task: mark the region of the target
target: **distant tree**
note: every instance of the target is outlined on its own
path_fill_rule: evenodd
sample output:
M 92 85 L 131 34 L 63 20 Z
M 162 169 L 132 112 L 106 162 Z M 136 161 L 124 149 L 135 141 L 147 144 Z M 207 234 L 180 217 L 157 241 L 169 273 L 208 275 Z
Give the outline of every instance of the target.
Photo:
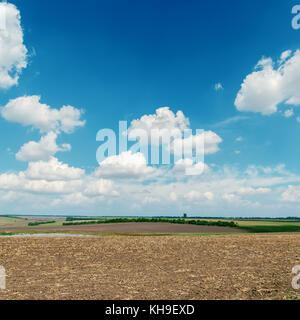
M 187 217 L 187 213 L 184 213 L 183 216 L 184 219 L 188 218 Z

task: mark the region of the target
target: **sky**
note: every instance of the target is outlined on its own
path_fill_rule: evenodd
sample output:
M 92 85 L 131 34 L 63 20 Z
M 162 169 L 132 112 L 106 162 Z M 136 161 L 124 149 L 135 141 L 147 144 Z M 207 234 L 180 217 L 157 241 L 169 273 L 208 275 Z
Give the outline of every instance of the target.
M 99 215 L 178 216 L 186 212 L 189 216 L 260 217 L 300 216 L 300 168 L 299 164 L 300 106 L 300 31 L 292 28 L 292 20 L 298 18 L 291 12 L 297 1 L 278 0 L 226 1 L 173 0 L 160 1 L 110 0 L 62 1 L 13 0 L 0 2 L 0 157 L 0 214 Z M 102 142 L 96 140 L 97 132 L 106 128 L 114 130 L 118 136 L 119 121 L 127 121 L 129 130 L 138 129 L 191 129 L 193 141 L 204 138 L 203 175 L 186 176 L 186 169 L 198 167 L 188 158 L 166 165 L 151 165 L 142 152 L 124 151 L 111 155 L 99 163 L 95 155 Z M 196 129 L 205 130 L 201 137 L 197 136 Z

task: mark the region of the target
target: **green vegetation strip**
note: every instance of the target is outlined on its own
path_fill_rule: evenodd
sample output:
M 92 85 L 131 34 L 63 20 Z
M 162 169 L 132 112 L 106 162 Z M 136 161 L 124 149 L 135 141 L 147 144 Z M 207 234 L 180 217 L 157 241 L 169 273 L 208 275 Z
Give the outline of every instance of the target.
M 32 222 L 28 223 L 28 226 L 36 226 L 46 224 L 52 224 L 57 222 L 55 221 L 46 221 L 44 222 Z
M 99 217 L 68 217 L 67 216 L 66 221 L 80 221 L 85 220 L 83 221 L 92 220 L 99 220 Z
M 115 218 L 113 219 L 109 219 L 97 220 L 77 222 L 67 222 L 63 223 L 63 226 L 78 225 L 95 224 L 118 223 L 127 223 L 134 222 L 138 223 L 142 222 L 161 223 L 185 224 L 201 225 L 210 226 L 234 227 L 238 227 L 238 226 L 235 222 L 221 221 L 214 221 L 196 220 L 174 219 L 151 218 Z
M 286 224 L 288 225 L 282 224 L 284 225 L 268 225 L 262 226 L 258 225 L 248 226 L 239 226 L 240 229 L 243 229 L 249 232 L 256 233 L 274 233 L 279 232 L 277 233 L 286 232 L 300 232 L 300 225 L 296 225 Z

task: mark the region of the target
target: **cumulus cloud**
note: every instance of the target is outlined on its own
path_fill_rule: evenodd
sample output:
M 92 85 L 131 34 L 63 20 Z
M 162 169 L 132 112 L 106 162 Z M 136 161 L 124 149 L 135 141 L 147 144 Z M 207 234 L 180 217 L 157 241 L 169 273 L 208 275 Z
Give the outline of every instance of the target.
M 5 190 L 26 192 L 41 193 L 52 194 L 50 193 L 60 194 L 69 193 L 73 192 L 81 186 L 82 182 L 77 180 L 75 181 L 64 181 L 60 180 L 56 181 L 49 181 L 41 179 L 42 180 L 31 180 L 26 178 L 25 172 L 21 172 L 17 174 L 10 173 L 12 174 L 0 174 L 0 189 Z
M 9 190 L 18 188 L 20 185 L 20 175 L 15 174 L 11 173 L 4 173 L 0 175 L 0 188 L 4 190 Z
M 269 115 L 277 112 L 278 106 L 279 104 L 284 103 L 288 105 L 297 106 L 300 104 L 300 50 L 296 50 L 294 53 L 290 51 L 286 51 L 282 53 L 279 64 L 275 62 L 270 58 L 264 58 L 260 60 L 256 66 L 254 71 L 245 78 L 238 93 L 235 101 L 235 105 L 238 110 L 244 112 L 256 112 L 265 115 Z
M 292 202 L 300 202 L 300 186 L 295 186 L 289 185 L 287 189 L 287 190 L 282 193 L 281 198 L 283 201 Z
M 176 114 L 171 111 L 169 107 L 162 107 L 157 109 L 155 114 L 145 115 L 138 119 L 132 121 L 129 130 L 128 128 L 129 134 L 131 130 L 138 129 L 143 129 L 150 133 L 150 130 L 155 129 L 172 129 L 177 128 L 181 131 L 188 128 L 189 124 L 189 119 L 185 117 L 182 111 L 178 111 Z
M 194 163 L 193 159 L 188 158 L 184 158 L 186 159 L 179 159 L 175 164 L 173 168 L 172 173 L 186 175 L 193 175 L 205 173 L 209 172 L 210 169 L 208 165 L 202 162 Z
M 190 124 L 189 119 L 184 115 L 182 111 L 178 111 L 176 114 L 167 107 L 163 107 L 156 110 L 155 114 L 142 116 L 141 119 L 133 120 L 128 130 L 128 135 L 130 139 L 137 138 L 142 145 L 144 140 L 146 142 L 151 142 L 152 145 L 158 145 L 162 144 L 166 151 L 172 153 L 177 157 L 183 157 L 181 156 L 191 157 L 197 149 L 197 154 L 212 154 L 219 151 L 219 144 L 223 141 L 214 131 L 208 131 L 198 130 L 195 135 L 192 134 L 192 130 L 189 128 Z M 146 135 L 145 140 L 141 139 L 141 132 Z
M 132 151 L 122 152 L 120 155 L 110 156 L 100 163 L 100 167 L 96 169 L 95 174 L 96 177 L 103 177 L 126 178 L 146 178 L 155 173 L 156 169 L 147 165 L 145 157 L 142 153 L 132 153 Z
M 18 84 L 19 76 L 23 69 L 27 67 L 27 49 L 23 43 L 23 31 L 21 25 L 21 21 L 20 13 L 16 6 L 12 4 L 4 2 L 0 2 L 0 15 L 2 19 L 0 31 L 0 88 L 7 89 L 13 86 Z
M 87 175 L 83 169 L 72 167 L 59 161 L 55 158 L 52 158 L 48 161 L 29 162 L 27 170 L 16 173 L 9 173 L 0 174 L 0 190 L 7 190 L 10 192 L 15 192 L 31 194 L 54 195 L 59 195 L 63 196 L 80 193 L 85 197 L 93 197 L 103 195 L 117 196 L 118 192 L 114 189 L 114 185 L 112 181 L 104 179 L 98 179 L 92 175 Z
M 297 206 L 300 198 L 299 186 L 291 186 L 285 191 L 283 185 L 299 184 L 300 177 L 296 175 L 291 175 L 280 170 L 272 168 L 260 169 L 251 176 L 234 168 L 222 167 L 211 168 L 209 172 L 199 178 L 195 177 L 178 180 L 167 175 L 151 175 L 147 183 L 142 184 L 139 177 L 127 181 L 96 176 L 94 172 L 87 174 L 81 169 L 72 167 L 52 158 L 47 163 L 41 162 L 29 163 L 27 170 L 16 173 L 6 173 L 0 174 L 0 198 L 4 208 L 13 207 L 16 212 L 33 212 L 34 207 L 37 212 L 63 212 L 67 209 L 80 214 L 83 207 L 85 213 L 95 214 L 101 206 L 103 214 L 115 214 L 116 210 L 121 214 L 128 214 L 128 208 L 135 207 L 135 211 L 144 214 L 153 214 L 153 210 L 159 209 L 167 214 L 187 212 L 191 215 L 199 215 L 199 204 L 201 204 L 201 210 L 210 215 L 218 215 L 221 207 L 226 215 L 257 215 L 258 200 L 264 215 L 274 215 L 274 206 L 294 209 L 292 202 Z M 22 206 L 19 211 L 14 203 L 16 200 Z M 284 210 L 284 215 L 291 211 Z M 254 199 L 249 201 L 248 196 Z M 286 192 L 281 196 L 277 195 Z
M 42 137 L 41 137 L 40 141 L 36 142 L 35 141 L 31 141 L 23 145 L 17 153 L 16 155 L 16 159 L 22 161 L 37 161 L 41 160 L 46 161 L 50 159 L 54 155 L 58 152 L 63 152 L 72 150 L 70 144 L 63 144 L 59 147 L 56 142 L 57 137 L 57 133 L 53 132 L 49 132 L 49 133 Z
M 57 159 L 58 158 L 51 157 L 49 161 L 44 161 L 30 162 L 26 171 L 25 172 L 25 176 L 30 179 L 39 180 L 76 180 L 82 178 L 86 172 L 84 170 L 79 168 L 71 167 L 67 164 L 65 164 Z
M 204 131 L 203 133 L 196 135 L 192 135 L 187 138 L 178 138 L 174 139 L 171 146 L 171 150 L 175 155 L 179 155 L 184 154 L 187 156 L 191 156 L 193 151 L 198 148 L 199 152 L 203 154 L 213 154 L 219 151 L 219 144 L 223 141 L 217 134 L 212 131 Z
M 117 191 L 113 190 L 113 186 L 114 186 L 112 181 L 104 179 L 100 179 L 100 180 L 90 182 L 86 187 L 84 190 L 84 194 L 88 195 L 89 196 L 110 195 L 115 195 L 116 197 L 119 193 Z
M 82 186 L 82 181 L 74 180 L 76 181 L 64 181 L 60 180 L 56 181 L 36 180 L 26 180 L 24 181 L 23 190 L 26 191 L 35 193 L 56 194 L 66 194 L 74 192 L 79 188 Z
M 64 106 L 60 109 L 54 109 L 47 105 L 40 102 L 41 96 L 23 96 L 9 101 L 5 106 L 0 109 L 2 117 L 8 121 L 18 123 L 27 126 L 32 126 L 32 127 L 40 130 L 40 132 L 59 131 L 67 133 L 72 133 L 76 127 L 81 127 L 85 125 L 85 121 L 80 119 L 82 115 L 83 111 L 70 106 Z

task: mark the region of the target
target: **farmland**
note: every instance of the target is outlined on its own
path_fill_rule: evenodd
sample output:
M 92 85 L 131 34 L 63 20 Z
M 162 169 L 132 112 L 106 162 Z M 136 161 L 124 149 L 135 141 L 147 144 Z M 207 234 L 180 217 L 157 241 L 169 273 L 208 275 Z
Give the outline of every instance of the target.
M 5 266 L 7 274 L 7 289 L 0 291 L 0 299 L 177 299 L 300 299 L 300 292 L 293 289 L 291 285 L 293 267 L 300 264 L 300 222 L 294 221 L 235 220 L 235 227 L 230 227 L 226 224 L 219 226 L 210 219 L 210 223 L 202 224 L 156 222 L 132 222 L 133 220 L 119 220 L 97 223 L 98 220 L 85 218 L 71 221 L 75 223 L 67 226 L 65 217 L 28 217 L 0 217 L 0 265 Z M 11 237 L 6 234 L 18 234 L 22 237 Z M 69 237 L 73 233 L 80 237 Z M 83 221 L 89 223 L 79 224 Z
M 153 237 L 115 236 L 72 238 L 20 238 L 0 237 L 0 265 L 5 265 L 7 273 L 7 290 L 0 292 L 0 299 L 300 299 L 300 293 L 291 288 L 291 270 L 293 266 L 300 263 L 299 249 L 300 245 L 300 234 L 295 233 L 273 234 L 243 234 L 237 233 L 228 235 L 194 236 L 173 236 Z
M 300 221 L 280 220 L 276 221 L 272 220 L 236 220 L 232 219 L 228 220 L 224 219 L 220 220 L 216 219 L 172 219 L 133 218 L 107 218 L 103 217 L 91 218 L 79 218 L 57 217 L 50 216 L 46 217 L 29 216 L 23 217 L 0 217 L 0 234 L 9 233 L 38 233 L 49 232 L 93 234 L 99 234 L 103 235 L 108 234 L 121 234 L 125 235 L 148 234 L 198 234 L 235 233 L 239 232 L 248 233 L 293 232 L 300 232 Z

